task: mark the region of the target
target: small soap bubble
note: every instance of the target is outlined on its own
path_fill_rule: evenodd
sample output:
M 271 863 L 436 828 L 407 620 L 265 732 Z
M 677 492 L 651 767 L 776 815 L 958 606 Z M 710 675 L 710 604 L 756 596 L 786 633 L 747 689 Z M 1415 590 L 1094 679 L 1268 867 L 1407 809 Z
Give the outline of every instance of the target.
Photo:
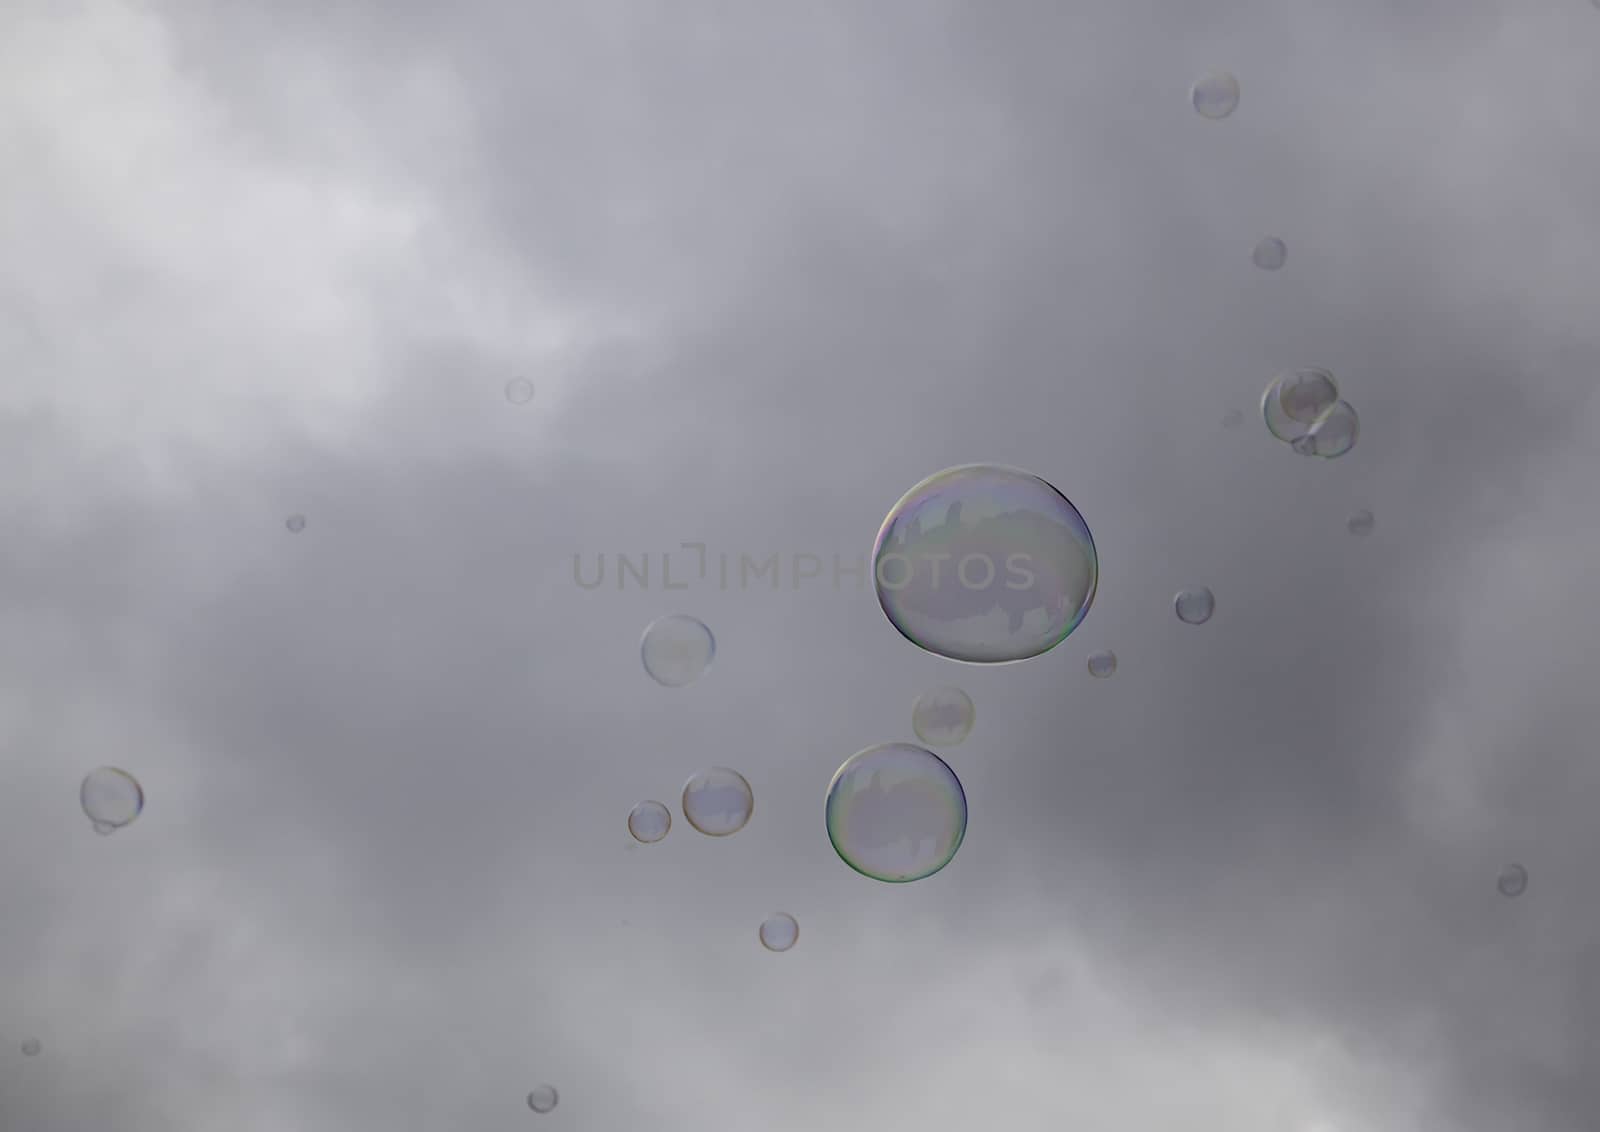
M 1321 413 L 1303 439 L 1309 444 L 1310 454 L 1326 459 L 1335 459 L 1351 451 L 1355 445 L 1359 435 L 1359 419 L 1355 410 L 1348 402 L 1340 400 Z
M 112 767 L 103 767 L 89 773 L 82 782 L 80 789 L 80 803 L 85 814 L 91 822 L 108 825 L 114 829 L 126 826 L 139 816 L 145 801 L 142 788 L 136 779 L 124 770 Z
M 1252 262 L 1258 268 L 1269 271 L 1275 271 L 1282 268 L 1286 264 L 1287 250 L 1285 242 L 1277 237 L 1265 237 L 1256 244 L 1252 252 Z
M 1501 895 L 1510 898 L 1514 898 L 1520 895 L 1525 891 L 1529 879 L 1527 870 L 1520 864 L 1512 863 L 1503 867 L 1497 879 L 1497 888 Z
M 913 707 L 912 718 L 913 731 L 919 739 L 931 746 L 950 746 L 960 744 L 971 732 L 975 719 L 975 708 L 971 699 L 961 688 L 943 687 L 926 692 L 918 698 Z
M 661 685 L 673 688 L 684 687 L 699 679 L 708 669 L 715 655 L 715 638 L 707 626 L 695 618 L 685 615 L 669 615 L 658 619 L 647 627 L 641 639 L 641 659 L 646 672 Z
M 666 836 L 671 827 L 671 814 L 666 806 L 656 801 L 641 801 L 629 812 L 627 823 L 629 832 L 639 843 L 650 844 L 658 842 Z
M 995 664 L 1025 660 L 1053 649 L 1079 625 L 1091 606 L 1097 585 L 1098 561 L 1093 538 L 1081 514 L 1061 492 L 1044 480 L 1023 470 L 995 465 L 967 465 L 944 470 L 914 486 L 889 511 L 873 548 L 875 591 L 887 619 L 907 640 L 930 653 L 968 663 Z
M 1087 662 L 1088 672 L 1096 678 L 1108 678 L 1116 672 L 1118 662 L 1115 653 L 1111 650 L 1102 650 L 1089 655 Z
M 1196 625 L 1205 624 L 1214 614 L 1214 596 L 1208 587 L 1196 587 L 1181 591 L 1174 597 L 1174 610 L 1179 620 L 1187 624 Z
M 510 403 L 518 405 L 526 404 L 533 399 L 535 392 L 533 383 L 528 380 L 519 378 L 509 381 L 505 389 L 505 396 Z
M 296 514 L 286 518 L 285 525 L 288 531 L 292 533 L 300 533 L 306 528 L 306 519 L 304 515 Z
M 1226 118 L 1236 110 L 1240 96 L 1240 86 L 1235 76 L 1225 71 L 1216 71 L 1207 74 L 1196 81 L 1191 89 L 1191 103 L 1196 112 L 1207 119 L 1218 120 Z
M 759 928 L 759 938 L 762 945 L 770 951 L 783 952 L 793 947 L 797 940 L 799 929 L 796 919 L 787 913 L 776 913 L 764 921 Z
M 748 823 L 753 812 L 753 793 L 747 780 L 737 772 L 727 768 L 715 767 L 696 774 L 684 786 L 681 798 L 682 811 L 689 824 L 698 831 L 709 836 L 724 837 L 736 833 Z
M 94 833 L 101 836 L 108 836 L 115 832 L 116 827 L 106 822 L 101 822 L 97 821 L 92 823 L 92 828 Z
M 826 821 L 829 839 L 842 861 L 862 875 L 889 883 L 906 883 L 932 876 L 950 863 L 965 838 L 968 810 L 966 795 L 955 772 L 933 752 L 910 744 L 892 743 L 870 747 L 848 758 L 834 775 L 827 792 Z
M 1368 510 L 1360 510 L 1351 515 L 1347 521 L 1347 529 L 1350 534 L 1357 536 L 1365 536 L 1371 534 L 1375 526 L 1375 518 L 1372 512 Z
M 547 1085 L 539 1085 L 528 1094 L 527 1101 L 528 1107 L 535 1113 L 546 1114 L 554 1110 L 559 1101 L 559 1094 L 553 1086 Z
M 21 1051 L 24 1056 L 32 1057 L 37 1056 L 42 1052 L 42 1046 L 39 1040 L 34 1038 L 30 1038 L 23 1041 L 21 1047 Z

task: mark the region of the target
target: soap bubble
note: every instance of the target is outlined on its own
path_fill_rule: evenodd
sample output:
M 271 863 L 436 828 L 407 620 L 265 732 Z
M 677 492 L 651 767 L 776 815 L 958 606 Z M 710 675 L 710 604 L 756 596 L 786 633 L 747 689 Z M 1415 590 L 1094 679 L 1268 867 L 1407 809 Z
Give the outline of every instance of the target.
M 1240 87 L 1236 77 L 1226 71 L 1216 71 L 1205 75 L 1195 82 L 1191 90 L 1191 102 L 1195 110 L 1203 117 L 1215 120 L 1224 119 L 1233 113 L 1239 103 Z
M 1332 374 L 1322 369 L 1306 368 L 1279 375 L 1269 383 L 1262 396 L 1262 414 L 1269 431 L 1276 439 L 1291 443 L 1306 435 L 1321 415 L 1338 401 L 1338 388 Z
M 532 381 L 519 378 L 509 381 L 505 389 L 505 396 L 510 403 L 518 405 L 526 404 L 533 399 L 535 392 Z
M 1095 652 L 1088 657 L 1087 666 L 1091 675 L 1097 678 L 1108 678 L 1116 672 L 1118 662 L 1115 653 L 1109 649 Z
M 1347 521 L 1347 529 L 1350 534 L 1358 536 L 1366 536 L 1373 531 L 1375 524 L 1375 518 L 1372 512 L 1368 510 L 1360 510 L 1351 515 Z
M 108 823 L 97 821 L 92 823 L 93 832 L 101 836 L 107 836 L 115 832 L 116 827 Z
M 829 838 L 842 861 L 863 875 L 890 883 L 905 883 L 932 876 L 948 864 L 964 840 L 967 823 L 967 797 L 954 771 L 933 752 L 909 744 L 891 743 L 870 747 L 848 758 L 834 775 L 827 794 L 826 821 Z
M 1527 870 L 1521 865 L 1513 863 L 1503 867 L 1497 879 L 1497 888 L 1501 895 L 1510 898 L 1517 897 L 1525 891 L 1529 879 Z
M 912 715 L 913 730 L 919 739 L 931 746 L 948 746 L 960 744 L 971 733 L 975 718 L 975 708 L 971 699 L 963 690 L 953 687 L 944 687 L 924 693 L 914 704 Z
M 527 1103 L 530 1109 L 535 1113 L 546 1114 L 552 1111 L 557 1105 L 560 1098 L 557 1091 L 552 1085 L 539 1085 L 528 1094 Z
M 658 842 L 666 836 L 671 827 L 671 814 L 666 806 L 656 801 L 641 801 L 628 814 L 627 825 L 630 833 L 639 843 L 650 844 Z
M 759 930 L 759 939 L 763 946 L 774 952 L 783 952 L 789 950 L 797 941 L 799 929 L 798 924 L 794 917 L 786 913 L 776 913 L 762 923 Z
M 709 836 L 724 837 L 737 832 L 747 824 L 753 812 L 753 793 L 747 780 L 737 772 L 726 768 L 714 767 L 692 776 L 683 788 L 681 804 L 685 818 L 694 829 Z
M 30 1038 L 23 1041 L 21 1047 L 21 1051 L 24 1056 L 32 1057 L 37 1056 L 42 1052 L 42 1046 L 39 1040 L 34 1038 Z
M 1180 591 L 1174 598 L 1174 609 L 1179 620 L 1191 625 L 1199 625 L 1208 621 L 1214 613 L 1214 596 L 1208 587 L 1197 587 Z
M 1252 261 L 1255 266 L 1263 270 L 1274 271 L 1284 267 L 1288 250 L 1284 241 L 1276 237 L 1265 237 L 1256 244 L 1252 252 Z
M 989 664 L 1017 661 L 1037 656 L 1056 646 L 1079 625 L 1094 600 L 1099 566 L 1092 536 L 1077 508 L 1051 484 L 1022 470 L 994 465 L 967 465 L 944 470 L 916 485 L 889 510 L 872 551 L 877 600 L 891 623 L 907 639 L 927 651 L 958 661 Z
M 92 823 L 108 825 L 114 829 L 126 826 L 139 816 L 145 800 L 142 788 L 133 776 L 118 768 L 102 767 L 88 774 L 80 786 L 80 800 L 83 811 Z
M 305 529 L 306 523 L 305 515 L 295 514 L 286 519 L 285 523 L 286 529 L 292 533 L 300 533 Z
M 1326 459 L 1333 459 L 1348 453 L 1355 445 L 1359 435 L 1359 419 L 1353 407 L 1346 401 L 1340 400 L 1320 415 L 1304 437 L 1303 442 L 1309 446 L 1309 454 Z
M 707 671 L 715 654 L 715 639 L 708 627 L 693 617 L 682 615 L 669 615 L 658 619 L 647 627 L 641 639 L 641 657 L 646 673 L 663 686 L 676 688 L 691 684 Z

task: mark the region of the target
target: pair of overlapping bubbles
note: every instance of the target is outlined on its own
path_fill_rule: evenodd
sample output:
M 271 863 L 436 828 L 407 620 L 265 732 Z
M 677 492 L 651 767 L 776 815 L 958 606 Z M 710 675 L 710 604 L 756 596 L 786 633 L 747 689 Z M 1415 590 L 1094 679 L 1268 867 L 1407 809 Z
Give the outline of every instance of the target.
M 1273 437 L 1285 443 L 1303 456 L 1335 459 L 1353 450 L 1359 435 L 1359 418 L 1353 406 L 1341 398 L 1337 383 L 1330 371 L 1318 368 L 1303 368 L 1280 374 L 1267 386 L 1262 398 L 1262 413 L 1267 428 Z

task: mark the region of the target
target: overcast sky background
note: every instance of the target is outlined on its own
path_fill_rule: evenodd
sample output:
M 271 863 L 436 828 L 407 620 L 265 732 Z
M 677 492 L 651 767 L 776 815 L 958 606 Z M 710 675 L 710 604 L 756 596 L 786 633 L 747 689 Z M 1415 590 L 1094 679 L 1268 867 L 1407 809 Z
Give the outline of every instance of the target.
M 9 0 L 0 16 L 0 782 L 0 1126 L 8 1132 L 436 1129 L 1121 1132 L 1579 1132 L 1600 1118 L 1596 531 L 1600 13 L 1586 0 L 944 0 L 148 3 Z M 1085 515 L 1101 551 L 1100 594 L 1081 628 L 1050 654 L 1017 666 L 966 667 L 917 651 L 832 559 L 864 556 L 890 505 L 933 471 L 980 460 L 1023 466 L 1056 484 Z M 868 744 L 909 738 L 913 697 L 948 682 L 972 694 L 977 727 L 949 756 L 972 806 L 967 842 L 944 873 L 897 887 L 852 873 L 826 841 L 822 797 L 839 762 Z M 1255 402 L 1275 371 L 1327 366 L 1363 417 L 1359 447 L 1341 461 L 1302 460 L 1261 428 Z M 716 666 L 688 689 L 654 685 L 638 662 L 643 626 L 672 611 L 702 617 L 719 638 Z M 717 763 L 744 772 L 757 794 L 750 826 L 724 842 L 695 834 L 677 808 L 684 779 Z M 660 589 L 660 555 L 692 576 L 686 542 L 782 563 L 781 587 Z M 109 839 L 78 810 L 78 781 L 103 763 L 127 767 L 148 791 L 144 816 Z M 1214 67 L 1239 75 L 1240 109 L 1221 123 L 1194 114 L 1189 84 Z M 677 819 L 665 842 L 633 847 L 624 818 L 645 797 L 670 803 Z M 1217 594 L 1209 625 L 1179 624 L 1171 595 L 1199 583 Z M 763 952 L 755 930 L 776 909 L 802 925 L 792 952 Z M 616 554 L 651 555 L 651 588 L 616 589 Z M 1268 233 L 1288 242 L 1284 271 L 1255 270 L 1249 252 Z M 1532 876 L 1520 900 L 1497 895 L 1496 872 L 1514 859 Z M 606 554 L 607 584 L 580 589 L 572 557 Z M 1115 678 L 1091 680 L 1086 655 L 1117 650 Z M 536 1117 L 523 1098 L 548 1081 L 561 1105 Z M 796 591 L 792 554 L 831 564 Z M 1345 533 L 1356 508 L 1377 515 L 1369 539 Z M 530 405 L 505 400 L 514 377 L 536 383 Z

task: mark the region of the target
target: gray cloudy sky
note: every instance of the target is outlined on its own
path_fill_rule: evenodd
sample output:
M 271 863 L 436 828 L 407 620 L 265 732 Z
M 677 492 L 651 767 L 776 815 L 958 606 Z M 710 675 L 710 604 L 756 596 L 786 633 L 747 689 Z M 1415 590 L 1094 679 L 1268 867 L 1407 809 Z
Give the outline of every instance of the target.
M 0 508 L 0 771 L 0 1126 L 9 1132 L 426 1129 L 1177 1132 L 1579 1132 L 1600 1115 L 1595 697 L 1596 225 L 1600 15 L 1587 0 L 991 0 L 161 3 L 10 1 L 0 19 Z M 917 652 L 849 579 L 790 586 L 792 554 L 860 556 L 897 497 L 936 469 L 978 460 L 1029 467 L 1071 496 L 1095 531 L 1103 566 L 1097 604 L 1067 643 L 1025 665 L 972 669 Z M 950 756 L 973 807 L 967 842 L 948 870 L 915 885 L 879 885 L 846 869 L 825 840 L 821 799 L 833 769 L 862 746 L 909 737 L 913 696 L 954 681 L 976 700 L 977 728 Z M 1326 365 L 1363 415 L 1359 448 L 1339 462 L 1303 461 L 1259 428 L 1253 403 L 1275 370 Z M 741 769 L 758 795 L 752 824 L 724 843 L 678 825 L 659 846 L 630 846 L 624 816 L 712 763 Z M 637 635 L 654 616 L 682 610 L 713 626 L 720 656 L 703 682 L 668 691 L 640 671 Z M 687 540 L 733 555 L 784 555 L 781 588 L 660 590 L 659 557 Z M 77 809 L 78 780 L 105 762 L 137 773 L 150 801 L 133 827 L 99 839 Z M 575 586 L 571 558 L 651 554 L 651 589 Z M 1241 108 L 1221 123 L 1191 111 L 1189 83 L 1216 66 L 1240 76 Z M 1216 591 L 1217 617 L 1199 629 L 1173 619 L 1172 592 L 1200 582 Z M 802 924 L 792 953 L 762 952 L 755 928 L 777 908 Z M 1254 270 L 1249 249 L 1268 232 L 1289 243 L 1283 272 Z M 1084 657 L 1110 645 L 1122 661 L 1113 680 L 1089 679 Z M 540 1081 L 561 1089 L 560 1108 L 538 1118 L 522 1099 Z M 1530 868 L 1521 900 L 1494 892 L 1505 860 Z M 1365 541 L 1343 525 L 1362 506 L 1378 517 Z M 502 392 L 519 375 L 539 391 L 518 408 Z

